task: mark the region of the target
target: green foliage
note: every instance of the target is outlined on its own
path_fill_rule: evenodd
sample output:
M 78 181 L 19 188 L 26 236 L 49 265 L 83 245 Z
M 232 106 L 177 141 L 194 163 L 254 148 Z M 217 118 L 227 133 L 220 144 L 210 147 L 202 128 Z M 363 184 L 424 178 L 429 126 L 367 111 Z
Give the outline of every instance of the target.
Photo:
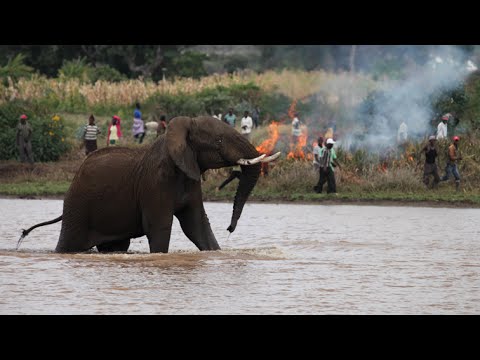
M 86 58 L 79 58 L 74 60 L 68 60 L 64 61 L 62 67 L 58 70 L 58 75 L 60 79 L 70 79 L 75 78 L 87 83 L 90 79 L 91 73 L 93 69 L 92 65 L 87 64 Z
M 13 81 L 17 81 L 20 77 L 26 77 L 30 76 L 33 72 L 33 68 L 25 64 L 25 56 L 20 53 L 14 57 L 8 60 L 7 64 L 0 68 L 0 78 L 3 79 L 3 82 L 6 86 L 8 83 L 7 78 L 10 77 Z
M 113 82 L 118 82 L 122 81 L 127 80 L 127 77 L 119 72 L 118 70 L 111 67 L 107 65 L 99 65 L 91 70 L 90 75 L 90 82 L 94 83 L 99 80 Z
M 87 63 L 87 58 L 77 58 L 79 59 L 65 61 L 59 70 L 58 75 L 60 79 L 78 79 L 82 82 L 87 83 L 94 83 L 99 80 L 114 82 L 122 81 L 127 79 L 127 77 L 119 72 L 119 71 L 107 65 L 101 65 L 94 67 Z
M 52 116 L 47 109 L 36 104 L 28 104 L 18 101 L 4 104 L 0 106 L 0 128 L 2 128 L 0 135 L 0 159 L 5 160 L 17 158 L 19 153 L 16 144 L 16 127 L 18 124 L 20 115 L 24 113 L 28 116 L 28 121 L 33 129 L 32 140 L 32 148 L 35 161 L 56 161 L 69 150 L 69 145 L 65 135 L 63 120 L 58 117 L 58 120 L 53 120 Z
M 145 108 L 153 108 L 154 116 L 158 118 L 164 114 L 168 114 L 168 118 L 176 117 L 180 115 L 189 116 L 207 115 L 206 114 L 203 104 L 193 95 L 181 94 L 174 95 L 168 94 L 158 94 L 148 99 L 145 103 Z
M 146 100 L 144 106 L 147 109 L 153 109 L 157 118 L 162 114 L 168 114 L 169 118 L 180 115 L 190 116 L 211 115 L 220 112 L 225 114 L 228 108 L 233 108 L 237 115 L 241 115 L 245 110 L 252 111 L 255 104 L 257 104 L 267 113 L 278 114 L 277 110 L 286 111 L 291 102 L 287 97 L 277 94 L 266 94 L 256 85 L 252 83 L 246 84 L 236 84 L 229 87 L 219 86 L 213 88 L 209 88 L 194 94 L 157 94 Z
M 286 117 L 288 109 L 292 102 L 292 99 L 282 94 L 276 93 L 272 93 L 270 94 L 263 94 L 258 103 L 259 106 L 262 113 L 260 120 L 262 122 L 267 122 L 268 119 L 273 120 L 279 120 Z
M 224 112 L 226 108 L 233 106 L 234 98 L 225 86 L 218 86 L 214 88 L 209 88 L 204 90 L 196 96 L 204 105 L 206 113 L 211 114 L 217 114 L 220 112 Z
M 229 73 L 233 73 L 233 72 L 245 69 L 248 66 L 249 62 L 249 58 L 243 55 L 231 55 L 226 61 L 224 65 L 225 70 Z
M 184 77 L 199 78 L 208 75 L 203 65 L 203 61 L 207 59 L 206 55 L 202 53 L 188 51 L 178 56 L 174 57 L 172 60 L 173 69 L 169 69 L 169 71 L 173 70 L 173 73 L 180 77 Z

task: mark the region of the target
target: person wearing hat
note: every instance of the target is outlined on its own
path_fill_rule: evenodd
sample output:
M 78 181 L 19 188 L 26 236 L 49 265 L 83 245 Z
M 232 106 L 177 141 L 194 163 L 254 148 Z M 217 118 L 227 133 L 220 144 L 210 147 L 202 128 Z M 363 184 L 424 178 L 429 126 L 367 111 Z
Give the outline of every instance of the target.
M 442 116 L 442 122 L 439 123 L 437 129 L 437 134 L 436 138 L 437 140 L 446 139 L 447 137 L 447 121 L 449 120 L 449 116 L 450 115 L 446 114 Z
M 22 163 L 28 160 L 33 165 L 33 157 L 31 140 L 33 131 L 30 125 L 27 121 L 27 115 L 23 114 L 20 117 L 20 121 L 17 126 L 16 130 L 16 144 L 19 150 L 20 155 L 20 159 Z
M 448 151 L 448 158 L 446 167 L 445 171 L 446 171 L 445 175 L 441 179 L 441 181 L 447 181 L 452 173 L 453 177 L 454 175 L 455 181 L 456 191 L 459 191 L 460 180 L 460 176 L 458 171 L 457 162 L 463 159 L 458 149 L 458 146 L 460 138 L 457 136 L 453 136 L 453 143 L 449 146 Z
M 424 170 L 423 181 L 428 188 L 429 182 L 429 178 L 431 174 L 435 178 L 433 183 L 432 188 L 436 188 L 440 180 L 440 179 L 436 162 L 436 158 L 438 157 L 438 153 L 435 146 L 436 141 L 436 137 L 433 135 L 429 137 L 429 142 L 422 150 L 425 154 L 425 159 Z
M 120 118 L 116 115 L 115 114 L 112 118 L 112 122 L 108 129 L 107 142 L 107 146 L 112 145 L 116 145 L 121 137 L 122 137 L 122 134 L 120 124 Z
M 332 138 L 328 138 L 325 147 L 321 148 L 320 152 L 319 163 L 319 179 L 318 184 L 314 187 L 315 193 L 322 193 L 325 182 L 327 182 L 327 193 L 336 193 L 336 185 L 334 173 L 334 167 L 341 167 L 337 160 L 336 151 L 332 148 L 335 142 Z

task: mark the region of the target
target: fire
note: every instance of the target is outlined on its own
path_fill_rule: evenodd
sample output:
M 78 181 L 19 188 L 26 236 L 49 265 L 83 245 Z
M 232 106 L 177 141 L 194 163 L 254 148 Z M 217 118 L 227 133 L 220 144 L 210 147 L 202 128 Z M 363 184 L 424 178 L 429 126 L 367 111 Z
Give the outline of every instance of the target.
M 288 116 L 292 119 L 295 117 L 296 109 L 297 99 L 294 99 L 292 103 L 289 108 L 288 112 Z
M 290 149 L 291 149 L 288 155 L 287 154 L 287 159 L 307 159 L 311 160 L 313 159 L 311 154 L 307 154 L 306 156 L 303 150 L 306 147 L 307 143 L 308 133 L 308 129 L 306 125 L 302 125 L 301 128 L 301 134 L 298 138 L 298 140 L 297 144 L 291 143 L 290 144 Z
M 270 155 L 273 151 L 277 142 L 279 137 L 278 122 L 273 121 L 269 126 L 268 131 L 269 134 L 269 138 L 265 140 L 259 145 L 255 148 L 259 153 L 264 154 Z
M 269 137 L 256 147 L 256 150 L 260 153 L 270 155 L 272 154 L 274 150 L 279 137 L 278 122 L 272 121 L 268 129 Z M 270 163 L 266 162 L 261 164 L 261 172 L 263 176 L 268 176 Z

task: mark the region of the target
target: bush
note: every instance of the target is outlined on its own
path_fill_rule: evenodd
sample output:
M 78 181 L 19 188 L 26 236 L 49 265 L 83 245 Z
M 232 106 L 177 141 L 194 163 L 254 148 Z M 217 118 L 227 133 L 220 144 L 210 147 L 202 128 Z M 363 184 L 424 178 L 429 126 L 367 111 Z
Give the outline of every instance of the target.
M 32 148 L 35 161 L 56 161 L 69 150 L 69 144 L 66 140 L 63 121 L 60 117 L 56 115 L 52 117 L 46 108 L 18 101 L 4 104 L 0 106 L 0 126 L 3 130 L 0 133 L 0 160 L 6 160 L 18 158 L 19 154 L 16 145 L 16 127 L 19 121 L 19 116 L 24 113 L 28 116 L 28 121 L 33 129 L 32 140 Z
M 83 82 L 89 82 L 91 78 L 92 73 L 94 69 L 91 65 L 88 64 L 85 58 L 80 58 L 75 60 L 64 61 L 62 67 L 58 70 L 58 75 L 60 79 L 78 79 Z
M 91 71 L 90 76 L 90 81 L 93 83 L 100 80 L 102 81 L 117 82 L 127 80 L 127 77 L 119 72 L 119 71 L 107 65 L 101 65 L 96 67 Z
M 18 55 L 8 61 L 6 65 L 0 68 L 0 78 L 3 79 L 3 84 L 8 86 L 8 78 L 10 78 L 14 81 L 18 81 L 19 78 L 26 77 L 30 77 L 33 72 L 33 67 L 27 66 L 24 62 L 26 57 L 22 54 L 18 54 Z
M 173 73 L 181 77 L 188 77 L 196 79 L 208 75 L 203 65 L 203 61 L 207 59 L 206 55 L 201 53 L 188 51 L 178 56 L 177 56 L 172 60 L 173 68 Z

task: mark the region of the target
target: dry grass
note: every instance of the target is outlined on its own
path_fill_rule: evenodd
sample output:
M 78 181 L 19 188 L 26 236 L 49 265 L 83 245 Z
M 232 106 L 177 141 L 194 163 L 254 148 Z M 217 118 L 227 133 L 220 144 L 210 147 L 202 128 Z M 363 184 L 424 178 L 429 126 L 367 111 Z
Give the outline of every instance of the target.
M 158 93 L 163 94 L 194 93 L 221 85 L 227 87 L 236 84 L 246 84 L 252 82 L 267 91 L 275 91 L 293 98 L 300 99 L 319 92 L 326 94 L 328 99 L 334 102 L 339 98 L 345 98 L 354 101 L 358 101 L 364 97 L 367 92 L 375 86 L 375 82 L 369 77 L 361 74 L 339 73 L 328 73 L 324 71 L 314 71 L 310 72 L 289 70 L 278 71 L 269 71 L 259 74 L 249 71 L 232 74 L 216 74 L 196 80 L 189 78 L 183 78 L 157 82 L 138 80 L 130 80 L 117 83 L 98 81 L 94 84 L 84 84 L 75 79 L 68 80 L 50 79 L 36 75 L 31 79 L 21 79 L 16 83 L 11 83 L 7 86 L 0 85 L 0 103 L 17 99 L 27 100 L 54 99 L 62 103 L 77 101 L 81 97 L 91 107 L 98 105 L 114 105 L 123 106 L 139 101 L 143 102 L 151 96 Z

